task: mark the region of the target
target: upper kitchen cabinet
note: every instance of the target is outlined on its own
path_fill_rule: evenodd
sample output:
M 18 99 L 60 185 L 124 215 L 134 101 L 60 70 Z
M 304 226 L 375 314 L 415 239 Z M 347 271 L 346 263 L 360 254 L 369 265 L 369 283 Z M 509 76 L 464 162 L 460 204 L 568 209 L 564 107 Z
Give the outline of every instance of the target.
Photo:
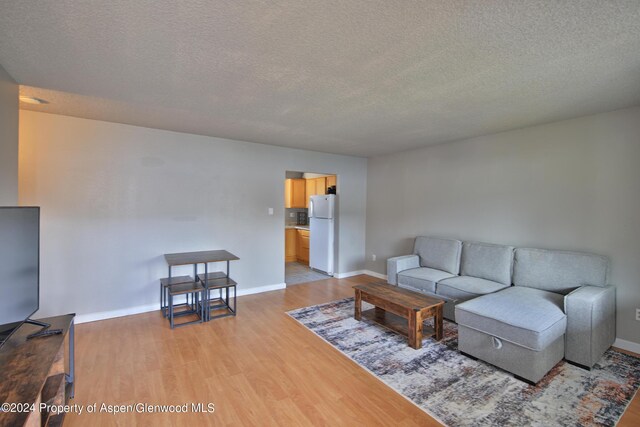
M 327 193 L 326 177 L 319 177 L 321 178 L 316 178 L 316 195 L 323 195 Z
M 326 194 L 326 177 L 322 177 L 318 178 L 310 178 L 306 179 L 306 193 L 305 206 L 303 207 L 308 207 L 310 197 L 316 195 L 322 195 Z
M 304 208 L 307 206 L 306 185 L 305 179 L 285 179 L 285 208 Z
M 326 177 L 326 187 L 336 186 L 337 185 L 336 182 L 337 182 L 336 177 L 335 175 L 331 175 Z
M 306 179 L 306 190 L 305 203 L 305 207 L 308 207 L 309 203 L 309 198 L 314 195 L 316 194 L 316 190 L 315 179 Z

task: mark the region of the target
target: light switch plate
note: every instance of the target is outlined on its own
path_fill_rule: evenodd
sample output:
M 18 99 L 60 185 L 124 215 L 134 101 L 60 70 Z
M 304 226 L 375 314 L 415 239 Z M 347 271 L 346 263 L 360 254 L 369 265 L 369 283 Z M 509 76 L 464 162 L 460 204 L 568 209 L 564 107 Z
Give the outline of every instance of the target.
M 268 215 L 274 215 L 274 209 L 272 208 L 268 208 Z
M 639 321 L 640 321 L 640 308 L 636 308 L 636 320 Z

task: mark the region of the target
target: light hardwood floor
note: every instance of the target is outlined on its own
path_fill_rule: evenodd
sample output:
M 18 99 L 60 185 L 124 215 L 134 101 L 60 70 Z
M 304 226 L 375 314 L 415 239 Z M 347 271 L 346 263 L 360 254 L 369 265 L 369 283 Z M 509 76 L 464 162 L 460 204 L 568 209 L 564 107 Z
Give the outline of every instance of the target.
M 76 398 L 70 402 L 82 405 L 99 404 L 126 405 L 140 402 L 154 404 L 181 404 L 193 402 L 215 403 L 215 412 L 211 414 L 68 414 L 65 426 L 249 425 L 253 426 L 286 425 L 304 426 L 309 425 L 426 426 L 439 424 L 418 408 L 285 314 L 289 310 L 353 296 L 352 285 L 368 281 L 381 282 L 368 276 L 357 276 L 349 279 L 331 279 L 293 286 L 285 290 L 245 296 L 238 299 L 238 316 L 172 330 L 158 312 L 148 313 L 76 326 Z M 619 426 L 640 425 L 640 396 L 636 396 Z

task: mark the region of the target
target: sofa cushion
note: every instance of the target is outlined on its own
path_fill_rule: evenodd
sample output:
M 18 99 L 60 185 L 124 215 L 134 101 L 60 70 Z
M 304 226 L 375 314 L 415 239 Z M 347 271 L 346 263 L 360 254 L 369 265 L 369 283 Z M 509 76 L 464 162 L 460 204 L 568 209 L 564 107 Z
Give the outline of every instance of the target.
M 508 286 L 501 283 L 479 278 L 467 276 L 457 276 L 439 281 L 436 285 L 436 294 L 456 300 L 467 300 L 482 295 L 495 292 L 508 287 Z
M 583 285 L 606 286 L 609 263 L 607 257 L 586 253 L 563 251 L 526 248 L 516 248 L 515 253 L 513 283 L 517 286 L 523 286 L 561 293 L 565 294 Z
M 403 272 L 398 273 L 398 286 L 435 293 L 436 282 L 446 278 L 453 277 L 451 274 L 443 271 L 429 268 L 422 267 L 401 271 Z
M 506 285 L 511 285 L 514 247 L 494 244 L 475 242 L 464 242 L 462 247 L 460 276 L 471 276 L 496 282 Z
M 414 254 L 420 255 L 420 266 L 444 271 L 455 275 L 459 274 L 461 248 L 462 242 L 457 240 L 431 237 L 420 236 L 415 239 L 414 250 Z
M 559 294 L 537 289 L 522 287 L 510 287 L 498 292 L 482 296 L 465 302 L 456 306 L 455 311 L 456 321 L 461 325 L 536 351 L 542 350 L 565 333 L 566 327 L 566 316 L 563 311 L 563 296 Z

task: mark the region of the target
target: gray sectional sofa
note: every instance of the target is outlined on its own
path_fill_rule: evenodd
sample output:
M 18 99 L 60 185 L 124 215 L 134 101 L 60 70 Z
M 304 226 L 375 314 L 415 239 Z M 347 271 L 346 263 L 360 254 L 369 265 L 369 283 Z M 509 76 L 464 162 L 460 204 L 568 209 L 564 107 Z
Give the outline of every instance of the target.
M 584 253 L 526 248 L 421 236 L 416 238 L 413 254 L 389 259 L 387 263 L 388 283 L 432 295 L 445 301 L 444 317 L 458 322 L 458 346 L 460 351 L 504 369 L 529 382 L 536 383 L 564 357 L 567 361 L 590 369 L 615 340 L 615 288 L 607 284 L 609 263 L 606 257 Z

